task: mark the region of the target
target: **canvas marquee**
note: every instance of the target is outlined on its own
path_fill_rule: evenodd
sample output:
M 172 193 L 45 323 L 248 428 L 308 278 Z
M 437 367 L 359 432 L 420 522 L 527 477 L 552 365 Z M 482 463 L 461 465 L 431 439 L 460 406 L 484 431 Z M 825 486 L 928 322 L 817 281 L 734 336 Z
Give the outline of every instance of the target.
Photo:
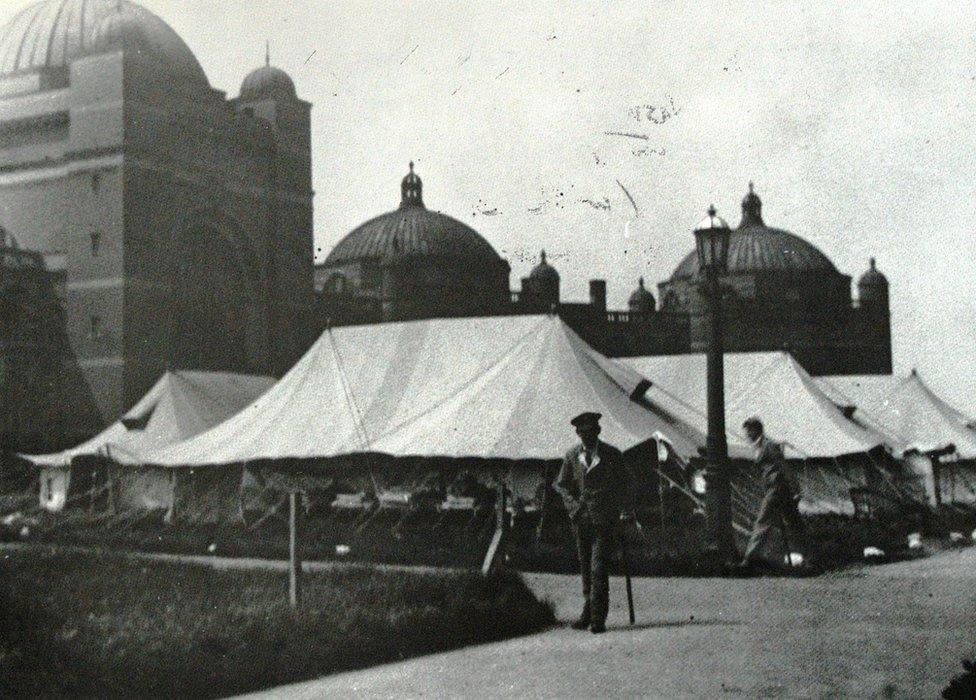
M 860 417 L 866 422 L 880 425 L 897 437 L 905 448 L 912 448 L 920 452 L 939 450 L 953 444 L 960 457 L 966 459 L 976 458 L 976 431 L 969 427 L 966 416 L 950 405 L 929 388 L 915 370 L 906 376 L 883 375 L 873 376 L 838 376 L 821 378 L 817 380 L 824 391 L 838 404 L 853 407 L 855 417 Z
M 840 376 L 819 378 L 820 385 L 836 404 L 853 411 L 854 418 L 867 424 L 878 425 L 898 437 L 906 461 L 924 482 L 929 501 L 934 505 L 941 502 L 976 503 L 976 433 L 967 417 L 939 396 L 928 386 L 914 369 L 909 375 L 853 376 Z M 951 445 L 952 454 L 931 458 L 931 453 L 949 450 Z
M 885 441 L 884 435 L 857 425 L 845 416 L 791 355 L 784 352 L 763 352 L 759 353 L 730 353 L 725 355 L 726 427 L 731 441 L 743 441 L 741 425 L 749 416 L 761 417 L 769 436 L 783 444 L 788 457 L 800 459 L 838 456 L 869 451 Z M 690 423 L 703 426 L 706 415 L 706 360 L 703 354 L 654 357 L 628 358 L 620 360 L 645 376 L 652 384 L 646 395 L 656 403 L 668 406 Z
M 760 416 L 769 437 L 783 444 L 785 455 L 794 461 L 803 492 L 803 509 L 807 512 L 853 512 L 849 489 L 864 482 L 864 477 L 839 463 L 837 458 L 854 455 L 869 461 L 868 454 L 887 441 L 886 435 L 851 422 L 818 387 L 816 383 L 789 354 L 782 352 L 730 353 L 725 355 L 725 389 L 727 438 L 733 453 L 747 443 L 741 427 L 746 418 Z M 645 394 L 648 400 L 704 431 L 707 427 L 706 359 L 703 354 L 625 358 L 619 361 L 642 373 L 652 384 Z M 754 508 L 761 493 L 757 488 L 748 489 L 744 481 L 743 491 L 752 491 L 743 498 Z
M 665 434 L 677 450 L 694 454 L 705 441 L 700 431 L 663 411 L 658 415 L 630 399 L 643 380 L 638 373 L 616 365 L 591 349 L 555 315 L 428 320 L 341 328 L 326 332 L 276 386 L 225 422 L 193 438 L 164 448 L 140 452 L 143 464 L 173 467 L 242 463 L 262 460 L 314 458 L 373 451 L 394 456 L 481 457 L 519 459 L 557 459 L 575 439 L 568 420 L 581 411 L 603 412 L 603 438 L 623 449 L 651 439 L 656 431 Z

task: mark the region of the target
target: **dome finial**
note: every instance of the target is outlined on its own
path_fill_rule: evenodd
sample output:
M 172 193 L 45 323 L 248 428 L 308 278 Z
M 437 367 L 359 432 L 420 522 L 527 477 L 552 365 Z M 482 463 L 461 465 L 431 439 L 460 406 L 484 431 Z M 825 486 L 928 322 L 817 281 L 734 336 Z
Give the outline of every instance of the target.
M 644 277 L 640 275 L 639 280 L 639 288 L 643 289 L 645 288 L 645 284 Z
M 546 255 L 546 253 L 544 249 L 542 249 L 540 255 L 540 263 L 542 264 L 546 264 L 547 260 Z
M 266 39 L 266 66 L 270 66 L 270 43 L 269 39 Z
M 876 261 L 875 257 L 871 257 L 869 261 L 870 263 L 870 269 L 872 270 L 876 270 Z
M 403 179 L 401 183 L 401 208 L 412 206 L 424 207 L 422 196 L 422 179 L 414 173 L 414 163 L 411 159 L 409 163 L 409 172 Z
M 761 213 L 762 204 L 760 199 L 754 189 L 754 183 L 751 179 L 748 184 L 748 192 L 742 201 L 742 218 L 738 228 L 749 226 L 764 226 Z

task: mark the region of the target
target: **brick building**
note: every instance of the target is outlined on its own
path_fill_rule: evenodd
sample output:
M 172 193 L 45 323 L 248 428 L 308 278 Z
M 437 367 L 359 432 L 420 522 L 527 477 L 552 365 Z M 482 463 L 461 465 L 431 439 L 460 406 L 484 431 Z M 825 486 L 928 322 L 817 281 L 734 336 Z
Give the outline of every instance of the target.
M 202 68 L 181 38 L 159 18 L 129 0 L 45 0 L 29 5 L 0 31 L 0 224 L 17 237 L 23 247 L 65 259 L 64 321 L 70 346 L 104 422 L 115 418 L 158 379 L 165 369 L 213 369 L 267 373 L 283 373 L 308 345 L 309 312 L 313 299 L 310 104 L 298 98 L 292 80 L 268 61 L 244 79 L 239 96 L 232 99 L 210 86 Z

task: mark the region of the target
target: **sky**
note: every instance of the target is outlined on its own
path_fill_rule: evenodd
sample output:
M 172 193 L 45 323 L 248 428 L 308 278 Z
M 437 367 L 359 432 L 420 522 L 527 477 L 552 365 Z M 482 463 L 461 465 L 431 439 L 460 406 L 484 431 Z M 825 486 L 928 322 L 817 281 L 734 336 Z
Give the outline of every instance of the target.
M 692 230 L 710 203 L 734 226 L 750 179 L 761 197 L 766 224 L 790 230 L 816 245 L 856 282 L 873 256 L 891 284 L 895 372 L 916 368 L 931 385 L 971 415 L 976 415 L 976 146 L 976 4 L 959 2 L 757 3 L 689 2 L 350 2 L 315 0 L 141 0 L 180 34 L 203 65 L 212 86 L 235 96 L 246 73 L 264 62 L 265 41 L 270 42 L 271 62 L 294 77 L 300 97 L 311 102 L 317 260 L 357 224 L 399 205 L 399 183 L 412 159 L 424 183 L 424 203 L 472 225 L 511 263 L 514 288 L 544 250 L 561 275 L 564 300 L 585 300 L 589 278 L 607 278 L 610 306 L 623 308 L 640 275 L 652 286 L 665 279 L 692 246 Z M 2 0 L 0 24 L 25 4 Z

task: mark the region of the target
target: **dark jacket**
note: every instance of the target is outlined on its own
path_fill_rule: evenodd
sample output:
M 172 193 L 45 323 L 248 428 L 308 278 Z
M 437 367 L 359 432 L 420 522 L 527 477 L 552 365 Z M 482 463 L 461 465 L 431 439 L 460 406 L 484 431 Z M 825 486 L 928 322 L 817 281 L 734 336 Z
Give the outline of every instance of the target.
M 576 522 L 587 515 L 595 525 L 611 526 L 619 519 L 621 511 L 633 509 L 634 496 L 632 480 L 621 451 L 601 441 L 596 448 L 598 462 L 588 471 L 581 457 L 585 448 L 580 444 L 566 452 L 560 471 L 553 484 L 554 488 L 561 496 L 571 519 Z
M 786 489 L 792 497 L 800 497 L 799 484 L 793 471 L 785 459 L 782 447 L 777 443 L 763 436 L 756 445 L 758 451 L 756 462 L 760 469 L 764 487 L 768 490 L 776 488 Z

